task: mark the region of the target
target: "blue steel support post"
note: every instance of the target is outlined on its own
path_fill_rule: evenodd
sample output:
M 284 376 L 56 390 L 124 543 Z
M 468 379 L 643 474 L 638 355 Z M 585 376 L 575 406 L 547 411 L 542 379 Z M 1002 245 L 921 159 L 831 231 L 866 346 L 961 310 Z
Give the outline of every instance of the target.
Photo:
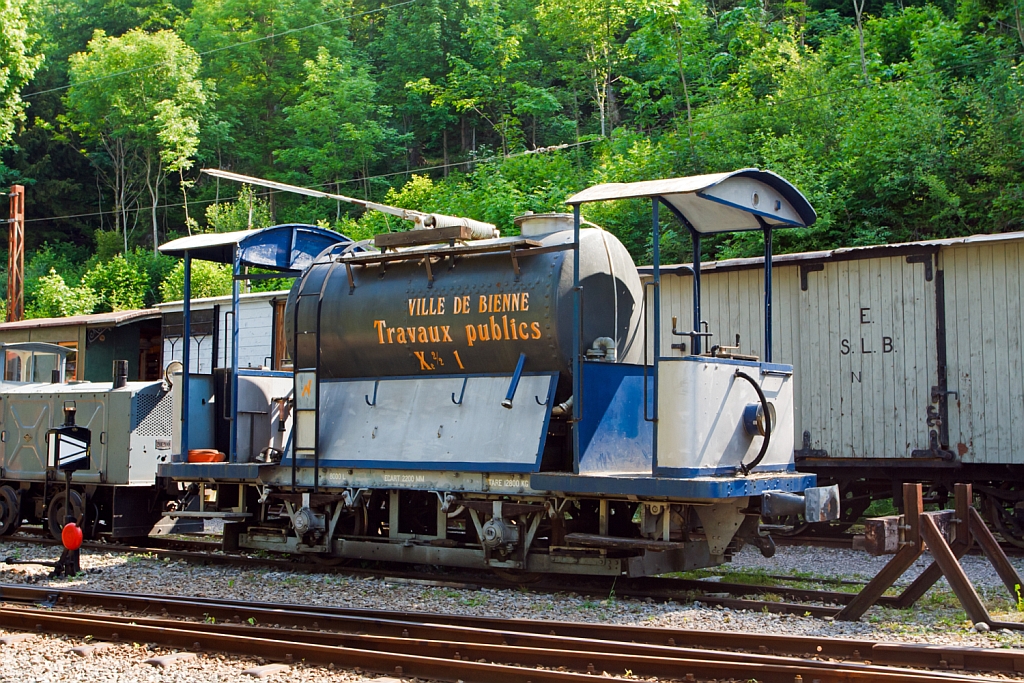
M 693 332 L 701 332 L 701 235 L 692 227 L 690 231 L 692 243 L 693 281 Z M 702 351 L 702 336 L 693 336 L 691 346 L 693 355 L 699 355 Z
M 772 266 L 773 236 L 771 226 L 762 220 L 764 239 L 764 316 L 765 320 L 764 339 L 764 360 L 767 364 L 772 362 L 772 349 L 773 345 L 772 330 Z
M 182 383 L 181 446 L 183 462 L 188 462 L 188 437 L 189 393 L 191 323 L 190 319 L 191 311 L 190 301 L 191 293 L 191 258 L 190 253 L 186 251 L 184 255 L 183 304 L 183 364 Z
M 574 224 L 573 260 L 574 266 L 573 307 L 573 337 L 572 376 L 574 407 L 572 434 L 573 458 L 573 472 L 579 474 L 580 445 L 578 423 L 582 419 L 581 408 L 583 404 L 580 359 L 582 354 L 580 295 L 580 232 L 581 212 L 580 205 L 576 204 L 573 208 Z
M 237 245 L 236 247 L 233 262 L 232 295 L 232 313 L 231 354 L 231 365 L 230 370 L 231 378 L 230 421 L 230 453 L 229 458 L 230 462 L 238 462 L 237 446 L 238 428 L 238 391 L 239 333 L 240 282 L 239 277 L 241 273 L 240 255 Z
M 660 331 L 661 327 L 660 284 L 660 228 L 659 213 L 660 197 L 654 197 L 652 201 L 652 248 L 653 282 L 654 299 L 653 304 L 653 400 L 652 475 L 658 470 L 658 455 L 659 409 L 658 395 L 659 385 L 659 360 L 661 353 L 661 344 Z

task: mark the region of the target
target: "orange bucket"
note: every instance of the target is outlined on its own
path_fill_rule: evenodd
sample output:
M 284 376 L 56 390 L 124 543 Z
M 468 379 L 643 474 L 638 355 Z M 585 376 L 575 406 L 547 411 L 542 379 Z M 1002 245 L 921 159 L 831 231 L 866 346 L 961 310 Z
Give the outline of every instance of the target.
M 214 449 L 193 449 L 188 451 L 188 463 L 215 463 L 224 462 L 228 459 L 225 454 Z

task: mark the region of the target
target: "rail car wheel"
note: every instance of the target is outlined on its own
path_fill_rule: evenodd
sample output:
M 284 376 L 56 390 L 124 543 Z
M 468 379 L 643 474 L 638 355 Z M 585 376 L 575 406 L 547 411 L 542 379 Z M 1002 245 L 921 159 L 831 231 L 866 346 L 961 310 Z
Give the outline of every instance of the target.
M 1006 542 L 1018 547 L 1024 548 L 1024 506 L 1024 502 L 1004 501 L 991 494 L 983 494 L 985 516 L 992 525 L 1000 534 Z
M 52 497 L 47 508 L 47 527 L 54 539 L 61 540 L 61 534 L 67 514 L 66 507 L 66 493 L 62 491 Z M 84 500 L 79 492 L 72 490 L 70 499 L 72 514 L 76 519 L 81 528 L 84 517 L 85 507 Z
M 20 526 L 21 519 L 20 510 L 20 500 L 16 491 L 9 486 L 2 486 L 0 489 L 0 536 L 10 534 Z

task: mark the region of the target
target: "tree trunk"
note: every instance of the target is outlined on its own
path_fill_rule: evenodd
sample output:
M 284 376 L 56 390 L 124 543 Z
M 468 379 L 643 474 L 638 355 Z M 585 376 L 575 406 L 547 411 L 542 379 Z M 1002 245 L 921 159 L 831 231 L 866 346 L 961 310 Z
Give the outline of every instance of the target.
M 151 199 L 151 214 L 152 230 L 153 250 L 154 256 L 158 255 L 158 248 L 159 244 L 158 229 L 157 206 L 159 194 L 159 185 L 160 181 L 159 164 L 154 174 L 152 158 L 154 153 L 148 149 L 145 155 L 146 171 L 146 183 Z
M 1024 21 L 1022 21 L 1021 2 L 1017 0 L 1015 7 L 1016 29 L 1022 46 L 1024 46 Z
M 863 78 L 865 86 L 869 85 L 868 73 L 867 73 L 862 19 L 865 0 L 860 0 L 859 5 L 857 0 L 853 0 L 853 4 L 855 12 L 856 24 L 858 33 L 860 57 Z

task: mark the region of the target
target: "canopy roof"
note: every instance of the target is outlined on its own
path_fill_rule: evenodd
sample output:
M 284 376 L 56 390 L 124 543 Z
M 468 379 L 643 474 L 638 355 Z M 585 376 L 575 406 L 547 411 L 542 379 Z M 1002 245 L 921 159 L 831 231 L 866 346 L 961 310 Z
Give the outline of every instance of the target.
M 237 249 L 239 265 L 263 268 L 272 270 L 300 272 L 325 249 L 334 245 L 351 243 L 350 239 L 339 233 L 312 225 L 298 224 L 284 224 L 261 229 L 223 233 L 202 234 L 179 238 L 163 245 L 159 249 L 162 253 L 180 257 L 189 252 L 192 258 L 226 264 L 234 264 Z
M 629 183 L 612 183 L 593 186 L 569 198 L 566 203 L 573 205 L 601 201 L 641 198 L 659 198 L 678 216 L 699 233 L 714 233 L 756 230 L 763 227 L 759 219 L 770 226 L 791 227 L 806 227 L 816 222 L 816 213 L 808 201 L 796 187 L 775 173 L 756 169 L 742 169 L 733 172 Z

